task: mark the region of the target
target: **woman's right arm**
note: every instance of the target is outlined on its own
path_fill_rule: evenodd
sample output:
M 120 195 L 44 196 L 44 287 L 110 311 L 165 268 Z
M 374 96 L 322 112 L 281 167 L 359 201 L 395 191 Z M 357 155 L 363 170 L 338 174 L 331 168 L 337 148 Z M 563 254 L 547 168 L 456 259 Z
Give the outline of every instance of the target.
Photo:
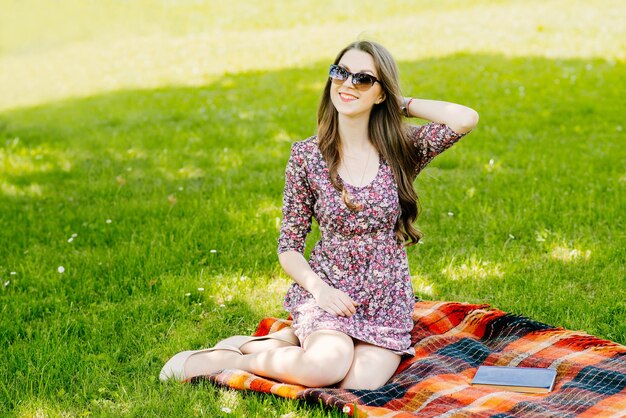
M 328 285 L 313 271 L 304 256 L 305 241 L 311 227 L 315 197 L 310 187 L 307 175 L 305 159 L 300 144 L 293 144 L 285 173 L 285 184 L 282 210 L 283 214 L 278 243 L 279 262 L 284 270 L 293 280 L 310 293 L 315 298 L 317 305 L 327 312 L 347 316 L 352 315 L 355 311 L 354 307 L 356 303 L 345 293 Z

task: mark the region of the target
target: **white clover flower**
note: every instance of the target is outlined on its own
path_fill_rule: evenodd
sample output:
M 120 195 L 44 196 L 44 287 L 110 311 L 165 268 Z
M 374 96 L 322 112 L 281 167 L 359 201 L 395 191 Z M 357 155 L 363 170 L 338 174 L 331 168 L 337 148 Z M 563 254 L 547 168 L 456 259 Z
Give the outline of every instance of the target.
M 233 413 L 232 412 L 232 410 L 230 408 L 226 407 L 222 407 L 221 410 L 223 412 L 227 414 Z
M 111 219 L 107 219 L 105 222 L 108 224 L 111 224 L 112 222 L 112 220 Z
M 63 266 L 59 266 L 57 270 L 60 274 L 64 273 L 65 269 Z

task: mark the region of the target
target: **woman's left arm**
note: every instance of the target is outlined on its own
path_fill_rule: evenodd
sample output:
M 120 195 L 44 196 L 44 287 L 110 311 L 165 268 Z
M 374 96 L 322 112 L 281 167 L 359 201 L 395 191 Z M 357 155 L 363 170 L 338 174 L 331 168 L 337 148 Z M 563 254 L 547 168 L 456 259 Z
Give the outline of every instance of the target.
M 474 128 L 478 124 L 479 116 L 475 110 L 460 104 L 442 101 L 413 98 L 405 98 L 403 105 L 406 107 L 406 111 L 409 116 L 419 118 L 446 125 L 459 134 L 465 134 Z

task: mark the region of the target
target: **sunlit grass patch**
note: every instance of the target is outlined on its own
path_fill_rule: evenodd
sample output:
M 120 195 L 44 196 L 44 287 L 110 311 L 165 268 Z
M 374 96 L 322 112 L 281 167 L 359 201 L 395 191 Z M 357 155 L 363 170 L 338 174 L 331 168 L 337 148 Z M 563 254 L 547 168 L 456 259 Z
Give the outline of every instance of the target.
M 467 279 L 480 279 L 491 278 L 491 279 L 504 277 L 504 271 L 502 271 L 502 266 L 491 262 L 472 258 L 468 262 L 464 262 L 459 265 L 450 265 L 443 269 L 442 273 L 449 277 L 450 279 L 455 281 Z
M 56 149 L 47 144 L 43 144 L 35 147 L 28 147 L 20 143 L 20 138 L 16 137 L 7 141 L 7 146 L 0 149 L 0 189 L 4 195 L 15 197 L 42 197 L 45 193 L 45 186 L 41 184 L 40 179 L 46 175 L 53 172 L 68 173 L 72 168 L 72 160 L 76 157 L 65 151 Z
M 555 246 L 550 253 L 550 256 L 555 259 L 565 262 L 580 261 L 588 260 L 591 256 L 591 250 L 580 250 L 576 248 L 570 248 L 563 246 Z
M 1 175 L 9 176 L 30 175 L 36 173 L 44 173 L 54 170 L 69 171 L 72 166 L 69 156 L 63 151 L 51 149 L 48 145 L 42 145 L 32 148 L 19 146 L 19 138 L 14 138 L 6 148 L 0 149 L 0 165 L 2 169 Z
M 433 282 L 424 277 L 417 275 L 419 276 L 412 276 L 412 280 L 414 291 L 415 289 L 416 294 L 422 296 L 423 298 L 427 298 L 432 299 L 436 292 L 433 286 Z

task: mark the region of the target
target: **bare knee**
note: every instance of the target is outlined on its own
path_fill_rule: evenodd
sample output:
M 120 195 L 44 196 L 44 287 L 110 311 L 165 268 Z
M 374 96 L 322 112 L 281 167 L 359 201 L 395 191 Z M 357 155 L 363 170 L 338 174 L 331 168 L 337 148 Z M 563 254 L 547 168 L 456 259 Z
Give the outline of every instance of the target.
M 318 358 L 311 357 L 307 357 L 306 362 L 304 366 L 305 378 L 304 384 L 309 387 L 323 387 L 335 385 L 344 379 L 348 372 L 351 364 L 352 359 L 351 357 L 335 358 L 326 358 L 322 357 Z
M 374 390 L 384 385 L 395 372 L 400 362 L 400 356 L 387 349 L 380 347 L 374 346 L 370 344 L 359 342 L 354 346 L 354 352 L 353 361 L 345 379 L 340 384 L 340 388 L 367 390 Z
M 302 361 L 303 370 L 305 377 L 304 385 L 311 387 L 320 387 L 331 386 L 338 383 L 344 379 L 350 369 L 353 359 L 354 348 L 351 337 L 344 334 L 336 333 L 338 338 L 326 338 L 318 340 L 316 343 L 304 345 L 306 346 Z

